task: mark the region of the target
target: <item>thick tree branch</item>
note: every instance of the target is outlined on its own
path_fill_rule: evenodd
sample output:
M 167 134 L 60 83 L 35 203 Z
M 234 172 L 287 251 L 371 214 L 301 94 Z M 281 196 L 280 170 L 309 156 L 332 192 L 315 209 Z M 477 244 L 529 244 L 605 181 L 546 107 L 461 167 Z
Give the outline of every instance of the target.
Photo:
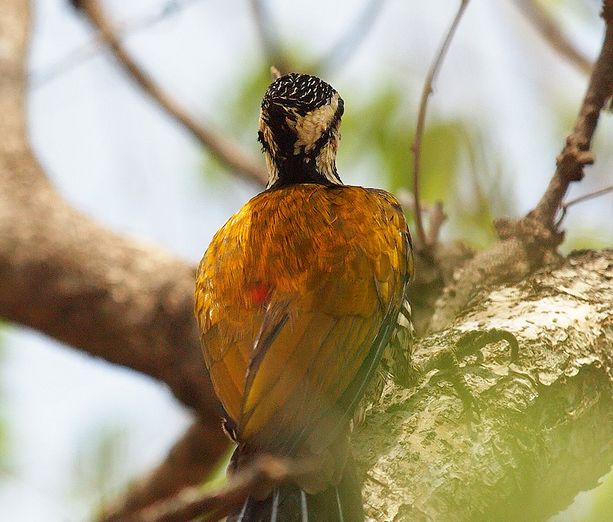
M 487 520 L 544 520 L 570 503 L 578 491 L 593 487 L 613 463 L 613 250 L 600 253 L 583 253 L 573 256 L 552 272 L 545 270 L 516 285 L 499 286 L 474 297 L 473 304 L 448 330 L 421 339 L 415 350 L 416 363 L 422 364 L 436 353 L 453 347 L 461 332 L 494 328 L 509 330 L 519 340 L 519 361 L 511 365 L 507 343 L 497 343 L 484 348 L 484 361 L 468 360 L 464 375 L 479 404 L 481 422 L 470 426 L 461 415 L 462 403 L 446 381 L 432 378 L 415 391 L 390 386 L 363 429 L 353 435 L 354 453 L 365 473 L 365 497 L 371 520 L 452 521 Z
M 238 175 L 260 185 L 264 185 L 267 180 L 267 175 L 264 169 L 257 164 L 255 160 L 247 155 L 238 143 L 197 122 L 147 74 L 140 67 L 124 47 L 100 6 L 98 0 L 77 0 L 76 5 L 87 17 L 90 22 L 106 42 L 118 62 L 132 80 L 165 112 L 174 120 L 182 126 L 221 162 Z
M 27 141 L 25 117 L 25 56 L 28 27 L 28 2 L 10 0 L 0 11 L 0 115 L 0 241 L 0 316 L 38 330 L 90 354 L 139 371 L 167 383 L 179 400 L 195 410 L 204 424 L 211 427 L 203 444 L 203 465 L 212 468 L 226 444 L 219 425 L 218 407 L 200 354 L 199 341 L 192 312 L 193 290 L 193 268 L 160 249 L 112 233 L 70 207 L 52 188 L 34 157 Z
M 443 352 L 452 350 L 463 332 L 502 328 L 519 340 L 519 358 L 511 365 L 507 343 L 493 344 L 483 349 L 483 360 L 469 361 L 462 372 L 468 380 L 470 392 L 477 394 L 480 412 L 478 424 L 471 424 L 461 417 L 461 402 L 453 390 L 433 375 L 417 388 L 405 390 L 388 384 L 382 403 L 374 408 L 364 427 L 354 434 L 354 452 L 365 473 L 365 499 L 370 520 L 542 520 L 566 506 L 580 489 L 592 487 L 613 463 L 613 349 L 613 250 L 597 254 L 588 252 L 572 257 L 554 271 L 538 273 L 518 285 L 498 287 L 484 292 L 450 329 L 422 339 L 415 350 L 415 364 L 426 368 Z M 179 522 L 207 514 L 207 520 L 217 520 L 260 488 L 294 480 L 316 468 L 316 463 L 286 461 L 265 457 L 235 477 L 218 492 L 203 492 L 198 488 L 187 488 L 174 498 L 149 507 L 121 520 L 136 522 Z

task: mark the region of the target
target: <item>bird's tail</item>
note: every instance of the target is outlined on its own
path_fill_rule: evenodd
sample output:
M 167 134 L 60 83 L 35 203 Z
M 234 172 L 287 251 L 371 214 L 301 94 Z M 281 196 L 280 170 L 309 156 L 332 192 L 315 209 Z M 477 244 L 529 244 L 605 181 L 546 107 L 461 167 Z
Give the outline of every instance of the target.
M 332 486 L 318 494 L 312 495 L 307 494 L 297 486 L 289 485 L 275 488 L 270 496 L 261 502 L 249 497 L 240 508 L 230 514 L 226 520 L 230 522 L 362 522 L 364 518 L 360 483 L 357 478 L 353 462 L 349 458 L 339 485 Z

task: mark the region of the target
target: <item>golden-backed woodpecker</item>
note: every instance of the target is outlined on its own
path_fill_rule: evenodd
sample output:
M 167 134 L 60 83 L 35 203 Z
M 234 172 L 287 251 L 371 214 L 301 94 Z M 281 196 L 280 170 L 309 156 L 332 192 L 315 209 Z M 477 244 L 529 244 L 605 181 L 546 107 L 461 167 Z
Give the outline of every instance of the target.
M 225 411 L 225 428 L 238 445 L 231 466 L 232 471 L 247 465 L 258 453 L 321 462 L 321 470 L 297 484 L 251 496 L 228 520 L 237 521 L 358 521 L 363 519 L 360 491 L 346 443 L 352 415 L 374 373 L 397 324 L 412 266 L 411 243 L 405 219 L 398 201 L 386 191 L 342 184 L 334 161 L 340 137 L 339 130 L 345 102 L 331 86 L 314 76 L 292 73 L 276 79 L 267 90 L 262 101 L 258 138 L 263 150 L 269 174 L 268 188 L 248 202 L 215 234 L 198 268 L 195 304 L 205 361 L 216 393 Z

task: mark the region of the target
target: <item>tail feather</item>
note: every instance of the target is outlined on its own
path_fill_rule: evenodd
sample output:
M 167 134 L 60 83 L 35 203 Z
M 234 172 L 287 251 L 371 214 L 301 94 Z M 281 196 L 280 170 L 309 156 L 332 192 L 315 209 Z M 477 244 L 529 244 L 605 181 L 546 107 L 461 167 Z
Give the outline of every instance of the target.
M 306 493 L 302 490 L 300 490 L 301 508 L 301 522 L 308 522 L 308 504 L 307 497 Z
M 259 501 L 249 498 L 238 511 L 229 515 L 227 519 L 228 522 L 335 522 L 363 522 L 364 518 L 360 485 L 352 463 L 348 463 L 340 483 L 318 494 L 310 495 L 295 486 L 284 486 L 276 488 L 266 500 Z
M 244 522 L 244 518 L 249 505 L 250 500 L 248 497 L 244 502 L 239 513 L 238 514 L 236 518 L 236 522 Z
M 344 522 L 344 516 L 343 507 L 338 487 L 335 487 L 335 491 L 337 503 L 337 507 L 339 516 L 339 522 Z
M 271 509 L 270 522 L 277 522 L 279 502 L 280 492 L 279 488 L 275 488 L 272 495 L 272 505 Z

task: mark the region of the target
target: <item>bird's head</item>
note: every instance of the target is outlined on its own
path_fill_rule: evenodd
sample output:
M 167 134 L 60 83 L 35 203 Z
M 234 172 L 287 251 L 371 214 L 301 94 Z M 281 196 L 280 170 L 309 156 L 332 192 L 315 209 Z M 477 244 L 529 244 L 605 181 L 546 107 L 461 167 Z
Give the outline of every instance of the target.
M 264 152 L 269 173 L 268 188 L 281 186 L 294 183 L 342 184 L 336 169 L 335 159 L 339 138 L 339 127 L 344 108 L 344 102 L 337 92 L 328 84 L 316 77 L 297 73 L 290 73 L 275 80 L 267 90 L 262 101 L 258 137 Z

